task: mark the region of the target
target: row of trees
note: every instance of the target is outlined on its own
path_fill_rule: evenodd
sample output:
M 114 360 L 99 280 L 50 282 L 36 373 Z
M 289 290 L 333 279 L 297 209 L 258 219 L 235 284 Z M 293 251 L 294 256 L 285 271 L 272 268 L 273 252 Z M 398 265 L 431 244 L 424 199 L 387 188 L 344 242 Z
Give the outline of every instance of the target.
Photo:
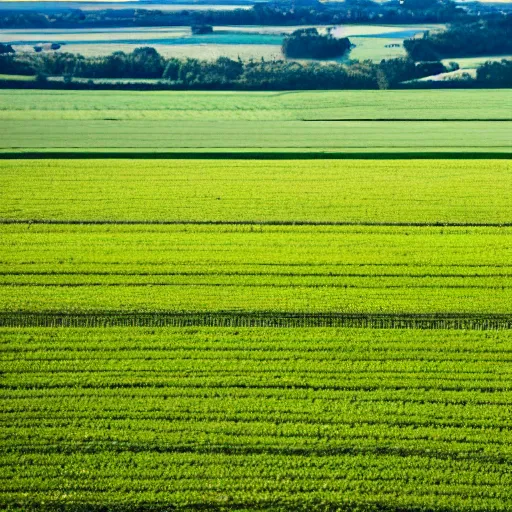
M 426 76 L 432 72 L 432 66 L 416 65 L 411 59 L 393 59 L 375 63 L 369 61 L 346 64 L 309 62 L 305 63 L 281 61 L 253 61 L 245 62 L 222 57 L 213 62 L 194 59 L 165 59 L 153 48 L 140 48 L 129 54 L 117 52 L 105 57 L 88 57 L 67 53 L 22 54 L 0 56 L 0 74 L 35 75 L 42 80 L 44 76 L 65 76 L 69 83 L 73 77 L 96 79 L 121 79 L 132 78 L 159 79 L 176 88 L 205 89 L 253 89 L 257 90 L 278 89 L 382 89 L 393 87 L 404 81 Z M 438 62 L 435 69 L 445 70 Z
M 433 33 L 425 33 L 423 38 L 404 40 L 404 46 L 410 57 L 416 61 L 425 60 L 438 60 L 444 58 L 504 54 L 512 53 L 512 14 L 499 19 L 489 20 L 468 24 L 454 24 L 445 31 Z

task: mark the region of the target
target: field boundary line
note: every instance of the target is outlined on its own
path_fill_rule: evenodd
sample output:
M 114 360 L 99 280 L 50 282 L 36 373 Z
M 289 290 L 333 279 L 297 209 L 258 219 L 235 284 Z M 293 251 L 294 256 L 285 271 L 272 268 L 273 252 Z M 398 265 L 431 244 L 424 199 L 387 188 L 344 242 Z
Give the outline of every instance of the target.
M 302 122 L 390 122 L 420 122 L 424 123 L 445 122 L 511 122 L 512 118 L 457 118 L 417 118 L 419 119 L 411 118 L 331 118 L 333 119 L 325 118 L 312 118 L 308 119 L 301 119 Z
M 369 227 L 407 227 L 430 228 L 457 227 L 466 228 L 507 228 L 512 227 L 512 222 L 490 223 L 466 222 L 396 222 L 350 221 L 312 221 L 248 220 L 106 220 L 50 219 L 0 219 L 0 225 L 116 225 L 169 225 L 228 226 L 310 226 Z
M 413 160 L 434 159 L 457 160 L 461 159 L 470 160 L 482 159 L 491 160 L 512 159 L 512 149 L 477 151 L 391 151 L 387 152 L 363 151 L 309 151 L 305 152 L 299 151 L 266 150 L 258 151 L 203 151 L 91 151 L 84 150 L 78 151 L 8 151 L 0 149 L 0 160 L 43 159 L 187 159 L 191 160 L 198 159 L 261 160 L 358 160 L 408 159 Z
M 134 312 L 102 311 L 82 313 L 50 312 L 27 312 L 0 312 L 0 327 L 14 328 L 19 327 L 258 327 L 281 328 L 308 327 L 337 327 L 403 329 L 453 329 L 476 330 L 505 330 L 512 329 L 512 314 L 474 314 L 452 313 L 427 314 L 405 313 L 360 313 L 326 312 L 314 313 L 257 311 L 253 312 L 227 311 L 201 312 L 197 311 L 187 312 Z

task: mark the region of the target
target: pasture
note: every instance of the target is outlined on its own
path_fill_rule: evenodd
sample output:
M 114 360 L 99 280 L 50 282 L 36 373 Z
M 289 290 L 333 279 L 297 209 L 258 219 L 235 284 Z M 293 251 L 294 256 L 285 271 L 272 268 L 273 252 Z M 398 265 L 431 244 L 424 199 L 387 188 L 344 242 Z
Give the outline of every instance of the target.
M 512 99 L 508 90 L 457 90 L 347 91 L 234 92 L 176 91 L 171 92 L 127 91 L 86 91 L 0 90 L 0 106 L 2 138 L 7 137 L 6 121 L 142 121 L 266 121 L 301 121 L 305 120 L 384 121 L 401 121 L 407 131 L 407 121 L 512 121 Z

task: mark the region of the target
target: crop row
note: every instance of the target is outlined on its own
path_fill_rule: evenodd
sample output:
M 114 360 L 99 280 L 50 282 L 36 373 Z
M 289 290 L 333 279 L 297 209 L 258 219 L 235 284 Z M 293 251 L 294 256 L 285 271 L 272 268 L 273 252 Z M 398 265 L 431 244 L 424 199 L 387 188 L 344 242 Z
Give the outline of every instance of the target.
M 0 250 L 0 308 L 5 313 L 38 313 L 21 321 L 6 316 L 3 325 L 89 325 L 201 325 L 224 326 L 302 325 L 396 327 L 405 326 L 434 328 L 438 327 L 481 328 L 508 327 L 512 297 L 510 228 L 435 228 L 311 226 L 241 226 L 137 226 L 25 225 L 0 226 L 4 242 Z M 308 313 L 309 317 L 289 320 L 285 312 Z M 171 316 L 177 312 L 200 312 L 199 316 Z M 84 320 L 75 315 L 80 313 L 93 315 Z M 391 319 L 377 316 L 382 313 L 396 315 Z M 43 313 L 59 313 L 60 317 L 44 316 Z M 416 314 L 431 315 L 428 319 L 416 318 Z M 162 313 L 151 318 L 140 313 Z M 335 317 L 331 313 L 343 313 L 348 316 Z M 495 322 L 492 315 L 505 315 Z M 469 316 L 458 320 L 458 314 Z
M 93 311 L 89 313 L 55 312 L 35 312 L 31 311 L 6 313 L 0 313 L 0 327 L 167 327 L 188 327 L 192 326 L 215 327 L 354 327 L 385 329 L 459 329 L 496 330 L 512 328 L 512 318 L 510 314 L 499 315 L 482 313 L 474 314 L 417 314 L 389 313 L 385 314 L 359 313 L 310 313 L 270 312 L 259 311 L 255 313 L 234 311 L 180 313 L 182 312 L 130 313 L 106 310 L 98 313 Z
M 299 329 L 159 328 L 39 329 L 1 328 L 0 333 L 0 396 L 3 411 L 0 421 L 0 445 L 3 455 L 0 467 L 0 503 L 3 508 L 62 510 L 162 510 L 172 508 L 274 508 L 285 510 L 323 510 L 335 507 L 348 510 L 507 511 L 512 505 L 510 465 L 512 461 L 511 380 L 512 335 L 509 331 L 381 330 L 330 328 Z

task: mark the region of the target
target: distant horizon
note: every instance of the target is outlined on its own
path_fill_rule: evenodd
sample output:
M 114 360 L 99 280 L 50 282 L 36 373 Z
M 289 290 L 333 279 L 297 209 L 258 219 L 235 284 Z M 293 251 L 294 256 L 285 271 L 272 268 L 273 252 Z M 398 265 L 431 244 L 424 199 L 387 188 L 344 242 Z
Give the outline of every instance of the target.
M 0 3 L 164 3 L 175 4 L 212 3 L 207 0 L 188 0 L 190 1 L 182 0 L 0 0 Z M 470 3 L 474 2 L 487 3 L 512 3 L 512 0 L 454 0 L 457 2 L 463 2 Z M 343 2 L 346 0 L 319 0 L 324 3 L 333 2 Z M 219 0 L 219 3 L 223 3 L 223 0 Z M 262 0 L 254 0 L 255 2 Z M 233 3 L 230 0 L 229 3 Z
M 96 3 L 100 4 L 103 3 L 107 4 L 116 3 L 142 3 L 146 4 L 157 3 L 165 3 L 182 5 L 191 4 L 206 4 L 211 3 L 211 1 L 195 0 L 188 1 L 184 0 L 0 0 L 0 4 L 5 3 L 68 3 L 72 4 L 81 3 L 87 3 L 85 4 Z M 487 3 L 512 3 L 512 0 L 455 0 L 456 2 L 463 3 L 470 3 L 474 2 Z M 319 0 L 325 3 L 330 2 L 343 2 L 346 0 Z M 223 4 L 225 0 L 219 0 L 219 4 Z M 262 0 L 254 0 L 258 2 Z M 229 1 L 226 3 L 233 3 Z

